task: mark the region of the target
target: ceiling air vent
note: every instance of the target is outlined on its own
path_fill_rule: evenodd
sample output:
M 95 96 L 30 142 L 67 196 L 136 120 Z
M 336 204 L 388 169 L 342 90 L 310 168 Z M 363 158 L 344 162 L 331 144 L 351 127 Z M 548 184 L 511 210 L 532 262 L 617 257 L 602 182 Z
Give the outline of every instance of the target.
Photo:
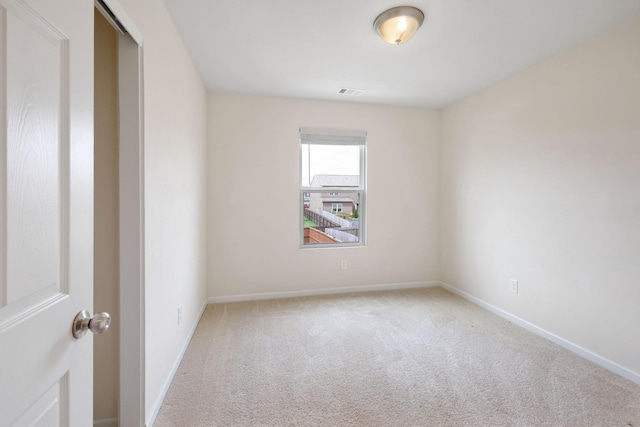
M 359 96 L 365 92 L 365 89 L 345 88 L 340 88 L 337 93 L 341 95 L 358 96 Z

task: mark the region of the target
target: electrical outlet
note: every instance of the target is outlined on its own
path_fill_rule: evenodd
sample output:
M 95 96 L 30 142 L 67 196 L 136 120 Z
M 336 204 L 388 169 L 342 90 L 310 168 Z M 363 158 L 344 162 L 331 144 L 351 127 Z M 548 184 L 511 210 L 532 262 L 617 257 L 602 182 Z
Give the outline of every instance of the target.
M 518 281 L 514 279 L 510 279 L 510 288 L 511 292 L 516 293 L 518 293 Z
M 181 307 L 178 307 L 177 310 L 177 324 L 180 325 L 182 317 L 182 311 Z
M 342 270 L 346 270 L 347 268 L 347 261 L 345 260 L 341 260 L 341 264 L 340 265 Z

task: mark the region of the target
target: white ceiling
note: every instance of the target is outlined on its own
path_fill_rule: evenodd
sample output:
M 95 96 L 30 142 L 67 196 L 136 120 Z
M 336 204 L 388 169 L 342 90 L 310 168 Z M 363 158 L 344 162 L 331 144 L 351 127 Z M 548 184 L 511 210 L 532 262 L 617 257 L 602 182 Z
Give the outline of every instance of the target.
M 218 92 L 350 101 L 381 104 L 438 108 L 448 105 L 609 29 L 640 16 L 640 0 L 415 0 L 404 3 L 397 0 L 164 0 L 167 7 L 208 90 Z M 413 39 L 403 45 L 395 46 L 384 43 L 371 26 L 377 14 L 398 4 L 419 7 L 426 15 L 425 22 Z M 340 87 L 366 89 L 359 98 L 336 94 Z

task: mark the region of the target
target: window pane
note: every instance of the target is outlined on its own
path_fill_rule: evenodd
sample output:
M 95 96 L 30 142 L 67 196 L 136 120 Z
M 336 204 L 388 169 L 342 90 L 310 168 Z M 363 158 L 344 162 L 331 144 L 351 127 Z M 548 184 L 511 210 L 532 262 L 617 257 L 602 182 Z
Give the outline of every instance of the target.
M 301 144 L 302 173 L 301 180 L 302 187 L 307 187 L 312 186 L 316 187 L 329 186 L 318 184 L 318 178 L 314 184 L 314 177 L 321 176 L 351 176 L 356 188 L 360 185 L 359 178 L 360 173 L 360 146 L 325 145 L 311 144 Z
M 358 145 L 348 144 L 348 138 L 343 141 L 339 140 L 340 134 L 330 134 L 336 137 L 326 144 L 322 141 L 304 137 L 301 130 L 300 158 L 301 162 L 300 192 L 302 215 L 303 219 L 301 236 L 302 246 L 351 246 L 364 244 L 362 214 L 365 186 L 364 170 L 366 161 L 365 141 Z
M 359 243 L 361 235 L 359 210 L 361 197 L 361 193 L 356 191 L 344 191 L 338 196 L 334 196 L 327 192 L 311 191 L 309 201 L 303 204 L 304 230 L 304 245 L 327 244 Z

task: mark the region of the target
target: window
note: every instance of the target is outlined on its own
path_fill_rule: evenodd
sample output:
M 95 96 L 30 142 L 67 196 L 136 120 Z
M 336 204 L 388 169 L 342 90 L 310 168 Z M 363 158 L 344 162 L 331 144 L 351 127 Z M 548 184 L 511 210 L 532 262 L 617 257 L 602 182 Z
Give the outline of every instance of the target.
M 300 128 L 300 163 L 301 247 L 319 247 L 356 246 L 364 244 L 365 194 L 366 132 L 358 131 Z

